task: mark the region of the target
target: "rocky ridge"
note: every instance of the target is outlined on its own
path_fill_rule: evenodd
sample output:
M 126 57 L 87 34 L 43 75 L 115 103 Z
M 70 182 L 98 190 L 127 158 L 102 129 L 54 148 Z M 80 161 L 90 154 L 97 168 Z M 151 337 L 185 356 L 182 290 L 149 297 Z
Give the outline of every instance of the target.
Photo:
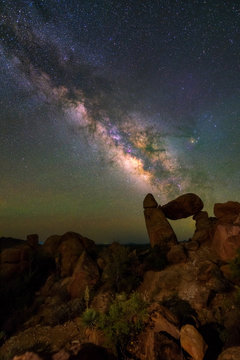
M 230 201 L 223 204 L 215 204 L 213 219 L 204 211 L 202 201 L 196 194 L 185 194 L 162 206 L 158 205 L 152 194 L 148 194 L 143 201 L 145 220 L 151 246 L 143 248 L 128 248 L 117 243 L 104 247 L 97 246 L 93 241 L 73 232 L 49 237 L 43 245 L 39 245 L 37 235 L 29 235 L 25 243 L 1 250 L 1 289 L 3 302 L 2 312 L 0 359 L 6 360 L 73 359 L 111 359 L 118 358 L 146 360 L 223 360 L 227 359 L 240 360 L 240 331 L 239 290 L 240 258 L 237 252 L 240 248 L 240 203 Z M 127 302 L 133 292 L 142 299 L 146 307 L 143 324 L 137 329 L 137 313 L 127 318 L 124 330 L 130 329 L 127 338 L 123 336 L 125 348 L 119 350 L 119 344 L 109 341 L 107 333 L 101 325 L 101 314 L 108 314 L 114 301 L 121 305 Z M 195 232 L 190 240 L 179 244 L 168 219 L 179 221 L 191 215 L 195 221 Z M 22 296 L 24 292 L 30 295 L 26 298 Z M 91 315 L 86 324 L 86 314 Z

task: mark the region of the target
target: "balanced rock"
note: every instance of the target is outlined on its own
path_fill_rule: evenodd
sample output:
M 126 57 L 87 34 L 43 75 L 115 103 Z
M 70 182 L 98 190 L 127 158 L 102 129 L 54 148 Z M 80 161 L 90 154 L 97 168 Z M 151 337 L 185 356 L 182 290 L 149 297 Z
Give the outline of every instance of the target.
M 182 327 L 180 331 L 180 342 L 183 349 L 195 360 L 203 360 L 205 354 L 208 347 L 200 333 L 197 331 L 195 327 L 189 324 L 187 324 Z
M 177 243 L 177 239 L 175 234 L 171 226 L 165 216 L 160 206 L 156 207 L 155 204 L 154 207 L 150 207 L 144 208 L 144 215 L 147 229 L 150 241 L 152 247 L 156 246 L 167 245 L 169 246 Z M 144 206 L 148 205 L 149 203 L 154 204 L 155 199 L 151 194 L 148 194 L 144 200 Z
M 84 251 L 78 260 L 73 273 L 72 280 L 69 286 L 69 292 L 72 298 L 75 298 L 82 297 L 84 294 L 86 287 L 92 288 L 97 282 L 99 279 L 99 271 L 97 265 L 88 254 Z
M 201 211 L 203 207 L 203 203 L 201 199 L 195 194 L 191 193 L 187 193 L 187 194 L 182 195 L 166 204 L 162 206 L 162 210 L 166 217 L 170 219 L 175 220 L 188 217 L 196 214 L 200 211 Z
M 229 223 L 233 223 L 237 218 L 240 214 L 240 204 L 239 202 L 229 201 L 225 203 L 216 203 L 214 206 L 214 213 L 217 218 L 223 222 Z

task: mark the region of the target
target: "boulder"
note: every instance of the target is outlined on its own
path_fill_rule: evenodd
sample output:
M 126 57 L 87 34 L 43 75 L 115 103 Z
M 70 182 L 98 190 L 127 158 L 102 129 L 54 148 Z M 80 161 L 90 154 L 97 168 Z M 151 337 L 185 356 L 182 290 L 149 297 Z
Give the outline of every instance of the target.
M 217 360 L 240 360 L 240 346 L 234 346 L 236 347 L 231 347 L 226 349 L 218 356 Z
M 59 240 L 60 245 L 57 249 L 55 260 L 61 277 L 71 276 L 79 257 L 85 249 L 92 251 L 96 244 L 91 240 L 83 237 L 79 234 L 72 232 L 66 232 Z
M 203 203 L 201 199 L 195 194 L 191 193 L 187 193 L 187 194 L 182 195 L 166 204 L 162 206 L 162 210 L 166 217 L 173 220 L 184 218 L 194 215 L 201 211 L 203 207 Z
M 207 345 L 204 340 L 202 336 L 193 325 L 188 324 L 183 326 L 180 330 L 180 342 L 183 349 L 195 360 L 203 360 L 205 354 L 208 346 Z
M 165 216 L 160 206 L 158 208 L 154 207 L 148 207 L 144 209 L 144 213 L 145 221 L 150 241 L 151 247 L 158 246 L 162 246 L 166 245 L 169 246 L 177 243 L 177 239 L 175 234 L 171 226 Z M 150 195 L 146 195 L 148 196 L 144 199 L 144 203 L 146 202 L 145 199 Z
M 215 252 L 218 256 L 220 260 L 227 262 L 231 261 L 236 255 L 237 251 L 240 247 L 240 226 L 236 224 L 218 224 L 215 231 L 212 242 L 212 247 Z
M 195 220 L 196 224 L 195 222 L 196 230 L 198 231 L 209 228 L 212 222 L 211 221 L 208 216 L 208 215 L 207 211 L 201 211 L 199 212 L 193 216 L 193 220 Z
M 68 290 L 71 296 L 71 298 L 78 298 L 83 296 L 86 288 L 88 286 L 90 290 L 95 284 L 96 284 L 99 279 L 99 272 L 97 264 L 92 259 L 89 255 L 88 256 L 85 250 L 79 258 L 73 272 L 72 279 L 68 287 Z
M 157 208 L 158 206 L 158 204 L 152 194 L 148 193 L 150 194 L 147 194 L 143 202 L 143 205 L 144 209 L 149 208 Z
M 235 221 L 240 214 L 240 204 L 239 202 L 229 201 L 225 203 L 216 203 L 214 206 L 214 213 L 217 218 L 223 222 L 232 223 Z
M 55 257 L 57 252 L 57 250 L 60 244 L 61 240 L 62 237 L 59 235 L 53 235 L 49 237 L 48 237 L 42 246 L 43 250 L 50 256 Z

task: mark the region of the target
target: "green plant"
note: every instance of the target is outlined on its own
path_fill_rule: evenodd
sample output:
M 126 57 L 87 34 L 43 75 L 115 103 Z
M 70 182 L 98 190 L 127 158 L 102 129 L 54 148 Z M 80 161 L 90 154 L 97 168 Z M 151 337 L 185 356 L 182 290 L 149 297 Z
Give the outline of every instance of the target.
M 84 325 L 84 326 L 89 327 L 95 327 L 97 324 L 98 319 L 99 315 L 99 313 L 95 310 L 91 308 L 89 308 L 85 310 L 82 315 L 82 321 Z
M 84 298 L 86 307 L 87 310 L 89 306 L 90 293 L 89 295 L 89 288 L 90 287 L 86 286 L 84 294 Z
M 103 330 L 107 338 L 111 343 L 115 345 L 117 353 L 119 358 L 124 358 L 126 350 L 127 344 L 142 330 L 144 325 L 144 321 L 147 315 L 146 307 L 147 305 L 142 299 L 138 293 L 132 293 L 128 300 L 125 294 L 118 295 L 110 307 L 108 314 L 100 314 L 98 321 L 98 327 Z

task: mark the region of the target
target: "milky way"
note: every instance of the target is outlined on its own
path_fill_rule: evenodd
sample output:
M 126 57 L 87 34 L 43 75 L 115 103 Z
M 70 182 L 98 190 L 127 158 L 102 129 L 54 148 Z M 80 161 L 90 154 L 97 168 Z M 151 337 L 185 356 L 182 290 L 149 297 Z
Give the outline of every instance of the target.
M 121 240 L 126 241 L 130 238 L 144 242 L 142 219 L 140 215 L 142 198 L 146 192 L 153 192 L 161 204 L 185 192 L 196 192 L 202 197 L 209 212 L 215 201 L 237 200 L 239 196 L 239 94 L 240 90 L 239 67 L 239 24 L 240 8 L 236 1 L 224 2 L 213 5 L 203 0 L 189 5 L 182 1 L 154 1 L 147 4 L 139 1 L 88 1 L 84 2 L 56 0 L 15 1 L 10 0 L 0 3 L 0 22 L 1 40 L 0 47 L 1 85 L 0 95 L 1 107 L 1 154 L 3 174 L 0 206 L 2 211 L 1 224 L 5 232 L 16 236 L 34 230 L 34 224 L 41 223 L 43 235 L 66 230 L 87 231 L 89 226 L 95 230 L 89 234 L 105 240 L 109 220 L 115 212 L 116 219 L 110 225 L 109 242 L 118 231 L 124 230 Z M 16 222 L 15 228 L 8 231 L 10 222 Z M 77 219 L 76 209 L 83 214 Z M 93 193 L 96 198 L 93 206 Z M 90 221 L 95 218 L 93 227 Z M 118 211 L 124 207 L 123 214 Z

